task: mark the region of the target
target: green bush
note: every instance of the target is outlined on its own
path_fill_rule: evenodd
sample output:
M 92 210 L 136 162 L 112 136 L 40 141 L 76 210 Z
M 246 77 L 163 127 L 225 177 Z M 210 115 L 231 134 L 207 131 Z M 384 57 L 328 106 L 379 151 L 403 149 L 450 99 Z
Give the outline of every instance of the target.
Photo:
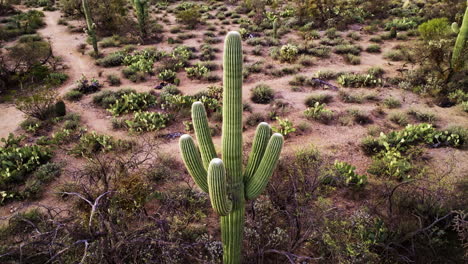
M 121 85 L 121 81 L 119 77 L 117 75 L 111 74 L 107 76 L 107 81 L 108 81 L 110 86 L 117 86 Z
M 334 115 L 332 110 L 326 109 L 326 104 L 321 104 L 317 102 L 311 107 L 307 108 L 304 112 L 305 117 L 308 119 L 312 119 L 322 123 L 327 124 L 332 120 L 333 120 Z
M 173 84 L 176 78 L 176 74 L 178 74 L 172 70 L 168 69 L 166 69 L 164 70 L 158 74 L 158 78 L 162 81 L 168 82 Z
M 156 97 L 148 93 L 136 93 L 132 92 L 130 93 L 126 93 L 120 96 L 115 102 L 116 103 L 111 104 L 107 110 L 115 116 L 117 116 L 131 112 L 140 111 L 145 110 L 152 106 L 156 105 Z
M 169 120 L 168 114 L 159 113 L 155 112 L 138 112 L 134 114 L 133 119 L 125 121 L 127 126 L 131 132 L 141 132 L 156 131 L 166 127 Z
M 279 127 L 273 127 L 273 131 L 281 134 L 285 137 L 287 137 L 292 133 L 296 131 L 296 129 L 291 121 L 287 119 L 282 119 L 278 117 L 275 119 L 277 119 Z
M 361 51 L 361 47 L 357 46 L 358 45 L 346 44 L 342 44 L 335 47 L 334 52 L 337 54 L 346 54 L 359 55 Z
M 35 169 L 49 161 L 52 156 L 52 152 L 46 147 L 36 145 L 26 146 L 20 146 L 18 141 L 11 133 L 8 139 L 1 139 L 1 141 L 5 143 L 5 147 L 0 147 L 0 160 L 2 161 L 0 164 L 0 189 L 4 189 L 7 184 L 14 183 L 20 183 L 24 182 L 26 175 L 34 171 Z
M 339 76 L 337 82 L 341 85 L 345 87 L 359 88 L 360 87 L 373 87 L 381 85 L 382 83 L 381 79 L 375 77 L 375 76 L 368 74 L 363 75 L 361 74 L 352 74 L 348 73 Z
M 77 90 L 70 90 L 70 91 L 66 93 L 64 97 L 66 100 L 73 101 L 79 101 L 82 97 L 83 95 L 84 94 Z
M 104 57 L 97 60 L 96 63 L 98 65 L 104 67 L 114 67 L 122 65 L 124 61 L 125 55 L 126 57 L 125 53 L 119 51 L 110 54 Z
M 112 151 L 125 151 L 131 148 L 133 144 L 132 142 L 123 140 L 115 140 L 112 136 L 99 134 L 93 131 L 94 132 L 84 134 L 80 139 L 78 143 L 70 152 L 72 154 L 78 156 L 87 157 L 91 157 L 96 154 L 100 153 L 104 153 Z
M 265 84 L 259 84 L 251 90 L 251 99 L 254 103 L 263 104 L 267 104 L 274 100 L 274 93 L 273 89 L 269 86 Z
M 420 25 L 419 24 L 418 30 L 420 35 L 425 41 L 438 40 L 447 36 L 451 33 L 449 22 L 447 18 L 434 18 Z
M 396 108 L 402 107 L 401 106 L 401 101 L 395 98 L 391 97 L 384 99 L 383 103 L 384 103 L 385 106 L 391 109 Z
M 186 73 L 187 71 L 187 76 L 191 79 L 196 79 L 200 80 L 206 78 L 210 72 L 210 70 L 205 66 L 199 63 L 192 67 L 185 68 Z
M 305 105 L 309 107 L 314 107 L 318 101 L 319 104 L 325 104 L 329 103 L 333 100 L 333 96 L 329 94 L 319 94 L 317 95 L 312 95 L 308 96 L 305 100 Z
M 279 51 L 279 58 L 281 61 L 288 62 L 294 62 L 296 59 L 298 55 L 298 51 L 299 53 L 297 46 L 290 44 L 286 44 L 281 47 Z
M 199 7 L 195 6 L 192 6 L 192 7 L 178 11 L 176 14 L 176 17 L 179 22 L 187 26 L 187 28 L 192 29 L 196 28 L 196 27 L 200 22 L 200 20 L 201 16 Z
M 380 53 L 381 51 L 381 46 L 377 44 L 372 44 L 370 45 L 366 48 L 366 50 L 367 52 L 372 53 Z
M 403 113 L 394 113 L 390 115 L 389 120 L 396 124 L 400 126 L 404 126 L 408 125 L 408 120 L 407 116 Z
M 343 56 L 346 62 L 352 65 L 359 65 L 361 62 L 360 57 L 352 54 L 346 54 Z
M 355 172 L 356 167 L 346 162 L 335 161 L 334 166 L 335 169 L 340 177 L 344 178 L 345 184 L 347 186 L 355 186 L 359 188 L 365 186 L 367 183 L 367 176 L 365 175 L 360 175 Z

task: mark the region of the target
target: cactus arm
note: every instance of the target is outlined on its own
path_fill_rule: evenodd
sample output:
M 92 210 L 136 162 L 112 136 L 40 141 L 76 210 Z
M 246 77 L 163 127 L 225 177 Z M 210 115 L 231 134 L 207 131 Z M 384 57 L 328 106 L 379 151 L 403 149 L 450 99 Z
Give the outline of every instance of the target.
M 187 169 L 195 182 L 204 192 L 208 192 L 207 173 L 203 165 L 201 157 L 199 152 L 191 136 L 187 135 L 183 135 L 180 139 L 179 143 L 182 156 L 184 162 Z
M 213 208 L 215 212 L 222 216 L 224 216 L 230 213 L 232 208 L 232 202 L 228 199 L 227 184 L 226 173 L 224 165 L 221 159 L 215 158 L 210 162 L 208 170 L 208 184 L 210 200 Z
M 453 22 L 451 26 L 452 31 L 457 34 L 459 33 L 460 29 L 457 22 Z
M 222 144 L 223 148 L 223 153 L 222 158 L 225 164 L 228 175 L 228 179 L 234 184 L 242 181 L 242 93 L 242 47 L 240 34 L 236 32 L 229 32 L 226 38 L 224 49 L 224 59 L 223 64 L 224 72 L 223 85 L 224 83 L 223 106 Z
M 253 143 L 252 148 L 244 174 L 244 182 L 249 182 L 252 177 L 256 171 L 263 157 L 271 135 L 271 127 L 267 123 L 263 122 L 258 125 Z
M 460 25 L 458 36 L 453 50 L 451 64 L 452 68 L 458 68 L 463 67 L 464 61 L 460 61 L 460 57 L 462 54 L 468 39 L 468 2 L 467 0 L 467 5 L 463 19 L 461 26 Z
M 89 9 L 88 2 L 87 0 L 82 0 L 82 5 L 85 16 L 86 23 L 87 25 L 87 29 L 86 33 L 88 34 L 91 39 L 95 55 L 98 56 L 99 52 L 97 42 L 96 32 L 95 31 L 96 25 L 92 20 L 91 13 Z
M 246 191 L 245 191 L 247 199 L 253 199 L 259 196 L 266 186 L 270 177 L 271 177 L 276 166 L 283 144 L 284 140 L 282 135 L 276 132 L 271 138 L 269 142 L 263 158 L 256 172 L 249 182 L 246 183 Z
M 195 132 L 200 148 L 201 155 L 204 166 L 207 170 L 210 163 L 213 159 L 217 157 L 214 145 L 212 139 L 208 123 L 207 116 L 204 106 L 201 102 L 195 102 L 192 106 L 192 120 Z

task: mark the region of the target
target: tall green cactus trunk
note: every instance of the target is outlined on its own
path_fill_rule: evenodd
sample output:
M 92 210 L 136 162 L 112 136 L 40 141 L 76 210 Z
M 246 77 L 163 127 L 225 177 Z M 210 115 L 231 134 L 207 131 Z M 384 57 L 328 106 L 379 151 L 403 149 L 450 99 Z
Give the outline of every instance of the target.
M 458 30 L 458 35 L 454 48 L 452 55 L 451 64 L 452 68 L 456 69 L 464 67 L 465 61 L 460 60 L 460 58 L 468 40 L 468 2 L 467 0 L 467 5 L 464 16 L 463 21 L 461 26 Z
M 135 10 L 137 16 L 138 24 L 139 29 L 141 38 L 144 39 L 147 37 L 147 29 L 148 9 L 148 4 L 147 0 L 134 0 L 134 4 Z
M 96 25 L 92 20 L 91 12 L 90 11 L 87 0 L 82 0 L 83 11 L 84 11 L 87 27 L 88 28 L 84 31 L 87 33 L 91 40 L 93 47 L 95 57 L 99 55 L 96 33 L 95 28 L 96 30 Z
M 182 136 L 180 140 L 180 147 L 183 159 L 188 171 L 196 183 L 203 191 L 208 192 L 213 209 L 221 216 L 221 228 L 223 247 L 223 263 L 228 264 L 241 264 L 245 206 L 245 199 L 255 199 L 265 188 L 278 160 L 283 144 L 283 136 L 277 133 L 272 135 L 271 127 L 265 123 L 259 124 L 255 135 L 251 153 L 246 168 L 243 172 L 242 159 L 242 51 L 241 36 L 236 32 L 230 32 L 225 39 L 223 67 L 224 71 L 223 81 L 224 89 L 223 100 L 222 159 L 218 159 L 210 133 L 206 112 L 202 103 L 197 102 L 192 105 L 192 117 L 195 133 L 199 143 L 199 150 L 189 135 Z

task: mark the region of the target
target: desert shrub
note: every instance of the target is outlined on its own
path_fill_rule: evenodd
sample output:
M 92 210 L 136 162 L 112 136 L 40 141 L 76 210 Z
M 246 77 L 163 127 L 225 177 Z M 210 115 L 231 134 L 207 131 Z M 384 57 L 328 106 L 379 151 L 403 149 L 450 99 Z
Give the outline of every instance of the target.
M 290 44 L 285 44 L 287 45 L 283 45 L 279 50 L 279 58 L 281 61 L 288 62 L 294 62 L 296 59 L 298 55 L 298 50 L 297 46 Z
M 356 109 L 348 109 L 345 114 L 351 117 L 353 122 L 360 125 L 364 125 L 373 123 L 373 122 L 370 116 L 366 113 Z
M 196 79 L 200 80 L 206 78 L 210 72 L 210 70 L 205 66 L 199 63 L 195 65 L 196 66 L 185 68 L 187 75 L 190 79 Z
M 358 88 L 359 87 L 373 87 L 381 85 L 382 81 L 374 76 L 369 74 L 365 75 L 359 74 L 343 74 L 338 77 L 338 83 L 346 87 Z
M 346 54 L 343 56 L 346 62 L 352 65 L 359 65 L 361 62 L 360 57 L 352 54 Z
M 388 30 L 389 30 L 394 27 L 395 28 L 398 30 L 408 30 L 416 27 L 418 23 L 414 20 L 409 18 L 395 18 L 392 20 L 385 24 L 385 29 Z
M 450 32 L 450 26 L 447 18 L 436 18 L 428 21 L 420 25 L 419 24 L 418 31 L 419 33 L 422 38 L 427 41 L 436 40 L 446 37 Z
M 200 18 L 201 16 L 199 7 L 195 6 L 191 6 L 193 7 L 189 7 L 182 9 L 178 9 L 180 10 L 176 13 L 176 17 L 179 22 L 185 25 L 186 25 L 187 28 L 192 29 L 196 28 L 196 27 L 200 22 Z
M 308 96 L 305 100 L 305 105 L 309 107 L 314 107 L 318 101 L 319 104 L 326 104 L 330 103 L 333 99 L 333 96 L 329 94 L 319 94 L 317 95 L 312 95 Z
M 118 141 L 111 136 L 107 135 L 99 134 L 93 131 L 94 132 L 84 134 L 80 139 L 77 145 L 74 146 L 70 153 L 76 156 L 91 157 L 99 153 L 104 153 L 112 151 L 122 152 L 127 150 L 131 148 L 133 144 L 132 142 L 118 139 Z
M 85 76 L 84 75 L 76 82 L 77 84 L 75 90 L 79 91 L 84 94 L 88 94 L 97 92 L 98 91 L 99 91 L 102 86 L 97 79 L 94 79 L 94 78 L 90 80 Z
M 168 82 L 173 84 L 176 78 L 176 74 L 178 74 L 172 70 L 168 69 L 165 69 L 158 74 L 158 78 L 162 81 Z
M 402 61 L 406 59 L 407 57 L 402 50 L 393 50 L 389 51 L 384 54 L 384 58 L 388 59 L 392 61 Z
M 370 45 L 366 48 L 366 50 L 367 52 L 372 53 L 380 53 L 381 51 L 381 46 L 377 44 L 372 44 Z
M 127 120 L 126 123 L 127 126 L 131 132 L 141 132 L 156 131 L 166 127 L 170 117 L 166 114 L 154 112 L 138 112 L 134 114 L 133 119 Z
M 157 51 L 150 49 L 144 49 L 146 50 L 139 51 L 132 54 L 126 55 L 123 60 L 122 63 L 132 70 L 136 72 L 148 73 L 152 73 L 153 69 L 153 65 L 157 57 L 158 56 Z
M 394 113 L 389 116 L 389 120 L 396 124 L 400 126 L 405 126 L 409 124 L 407 116 L 403 113 Z
M 266 120 L 264 115 L 261 113 L 255 112 L 251 114 L 246 118 L 245 124 L 252 127 L 256 126 L 260 123 L 265 121 Z
M 359 188 L 365 186 L 367 183 L 367 176 L 365 175 L 360 175 L 355 172 L 356 168 L 356 167 L 346 162 L 335 161 L 334 166 L 335 169 L 338 174 L 338 176 L 344 179 L 344 182 L 346 186 L 355 186 Z
M 401 106 L 401 101 L 393 97 L 389 97 L 385 99 L 384 100 L 383 102 L 385 106 L 391 109 L 396 108 L 402 107 Z
M 355 45 L 349 44 L 341 44 L 343 45 L 339 45 L 334 48 L 334 52 L 337 54 L 348 54 L 359 55 L 361 51 L 361 47 Z
M 338 38 L 340 35 L 337 30 L 336 28 L 332 27 L 333 28 L 328 28 L 325 32 L 325 36 L 326 36 L 331 39 Z
M 110 86 L 119 86 L 121 83 L 120 77 L 116 76 L 118 75 L 111 74 L 107 76 L 107 80 Z
M 42 147 L 37 145 L 25 146 L 20 146 L 19 143 L 22 139 L 16 138 L 10 133 L 9 138 L 0 140 L 4 142 L 4 146 L 0 148 L 0 157 L 2 161 L 0 164 L 0 188 L 3 189 L 10 183 L 20 183 L 24 182 L 26 175 L 32 172 L 37 168 L 48 161 L 52 156 L 52 152 L 46 147 Z
M 334 118 L 334 115 L 332 110 L 326 109 L 326 104 L 321 104 L 317 102 L 311 107 L 307 108 L 304 112 L 304 116 L 308 119 L 312 119 L 322 123 L 327 124 Z
M 336 78 L 340 75 L 338 73 L 331 70 L 320 70 L 316 72 L 314 76 L 319 79 L 326 80 L 331 80 Z
M 273 89 L 269 86 L 265 84 L 259 84 L 251 90 L 251 99 L 254 103 L 263 104 L 267 104 L 274 100 L 274 93 Z
M 372 66 L 374 67 L 369 68 L 367 71 L 368 74 L 373 76 L 376 77 L 382 77 L 385 72 L 386 71 L 382 68 L 377 66 Z
M 276 119 L 278 122 L 278 127 L 276 127 L 276 126 L 272 128 L 274 132 L 282 134 L 285 137 L 287 137 L 292 133 L 296 131 L 296 129 L 291 121 L 287 119 L 283 119 L 278 117 Z
M 109 91 L 107 90 L 102 92 L 98 94 L 93 97 L 93 103 L 103 108 L 107 109 L 125 94 L 136 93 L 136 91 L 132 89 L 121 89 L 117 91 Z
M 369 39 L 371 42 L 379 43 L 382 43 L 383 41 L 381 36 L 374 36 Z
M 126 56 L 124 52 L 118 51 L 105 56 L 106 57 L 101 58 L 96 61 L 96 64 L 103 67 L 114 67 L 122 65 Z
M 418 121 L 427 123 L 431 123 L 433 124 L 436 120 L 437 122 L 437 118 L 434 113 L 426 112 L 421 111 L 413 109 L 409 109 L 407 113 L 411 116 Z
M 113 104 L 111 104 L 107 110 L 115 116 L 117 116 L 131 112 L 145 110 L 152 106 L 156 104 L 156 97 L 148 93 L 136 93 L 132 92 L 130 93 L 125 93 L 120 96 Z
M 350 94 L 350 93 L 344 91 L 340 91 L 339 94 L 339 98 L 345 103 L 355 103 L 359 104 L 363 103 L 364 99 L 364 96 L 360 94 L 358 95 L 354 94 Z
M 298 59 L 298 63 L 302 65 L 303 66 L 307 67 L 312 66 L 315 62 L 314 58 L 306 55 L 300 55 Z
M 124 42 L 121 36 L 119 35 L 113 35 L 113 36 L 102 39 L 99 43 L 102 48 L 113 47 L 120 47 L 123 43 Z
M 22 97 L 16 101 L 16 105 L 17 109 L 29 116 L 36 118 L 40 120 L 45 120 L 49 118 L 54 116 L 53 109 L 57 101 L 57 95 L 55 91 L 51 89 L 46 88 L 42 88 L 37 91 L 33 91 L 33 95 Z

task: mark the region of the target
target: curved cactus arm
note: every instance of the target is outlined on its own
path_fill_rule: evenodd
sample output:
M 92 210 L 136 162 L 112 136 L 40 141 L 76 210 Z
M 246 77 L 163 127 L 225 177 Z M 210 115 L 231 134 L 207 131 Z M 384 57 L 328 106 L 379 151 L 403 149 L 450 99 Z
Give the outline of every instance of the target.
M 459 31 L 453 51 L 452 56 L 451 64 L 452 68 L 462 68 L 466 62 L 459 59 L 463 55 L 463 51 L 468 40 L 468 0 L 467 1 L 467 5 L 461 26 L 460 25 Z
M 452 31 L 457 34 L 458 34 L 460 29 L 457 22 L 453 22 L 451 26 Z
M 232 202 L 229 200 L 228 195 L 227 187 L 226 172 L 224 165 L 221 159 L 215 158 L 210 162 L 208 170 L 208 184 L 210 200 L 213 208 L 215 212 L 222 216 L 228 215 L 231 211 L 232 207 Z
M 254 199 L 262 193 L 266 186 L 270 177 L 271 177 L 276 166 L 281 151 L 283 146 L 284 139 L 282 135 L 276 132 L 271 138 L 266 149 L 264 156 L 256 172 L 249 182 L 246 183 L 245 189 L 246 199 Z
M 192 119 L 195 132 L 200 148 L 201 155 L 204 166 L 207 170 L 210 163 L 213 159 L 217 157 L 214 145 L 212 139 L 209 126 L 206 112 L 204 106 L 201 102 L 195 102 L 192 106 Z
M 180 139 L 179 143 L 181 152 L 182 153 L 182 157 L 187 169 L 197 185 L 205 192 L 209 191 L 207 180 L 207 172 L 203 166 L 202 160 L 199 152 L 191 136 L 189 135 L 183 135 Z
M 253 143 L 252 148 L 245 171 L 244 176 L 244 182 L 249 182 L 255 173 L 263 157 L 271 135 L 271 127 L 267 123 L 263 122 L 258 125 Z

